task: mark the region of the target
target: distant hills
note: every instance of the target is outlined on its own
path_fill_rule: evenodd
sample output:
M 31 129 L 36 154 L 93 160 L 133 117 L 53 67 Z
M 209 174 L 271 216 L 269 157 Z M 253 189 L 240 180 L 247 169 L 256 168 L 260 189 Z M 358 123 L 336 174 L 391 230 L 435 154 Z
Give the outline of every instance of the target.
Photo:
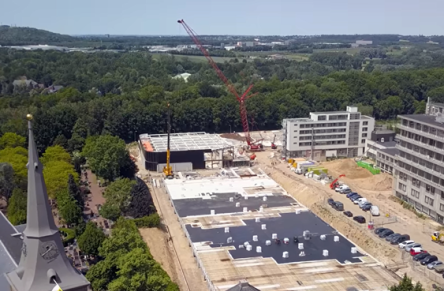
M 76 38 L 68 35 L 64 35 L 51 32 L 34 28 L 26 27 L 13 27 L 2 25 L 0 28 L 0 45 L 22 45 L 45 44 L 49 44 L 64 43 L 76 41 Z

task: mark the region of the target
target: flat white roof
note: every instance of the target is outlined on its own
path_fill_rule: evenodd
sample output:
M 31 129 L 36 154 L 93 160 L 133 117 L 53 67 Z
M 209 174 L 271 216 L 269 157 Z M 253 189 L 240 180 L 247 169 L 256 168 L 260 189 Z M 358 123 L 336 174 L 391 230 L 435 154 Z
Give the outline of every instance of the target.
M 170 150 L 173 151 L 198 150 L 217 150 L 234 146 L 216 134 L 208 134 L 204 132 L 194 132 L 192 133 L 170 133 Z M 166 152 L 167 148 L 167 134 L 155 134 L 151 135 L 145 134 L 138 136 L 142 143 L 148 143 L 152 146 L 152 151 L 157 152 Z
M 172 200 L 181 199 L 185 199 L 200 198 L 204 199 L 212 194 L 223 193 L 237 193 L 243 196 L 258 196 L 271 195 L 278 187 L 281 193 L 286 194 L 286 191 L 277 183 L 266 175 L 245 178 L 235 177 L 207 177 L 193 180 L 181 179 L 163 180 Z

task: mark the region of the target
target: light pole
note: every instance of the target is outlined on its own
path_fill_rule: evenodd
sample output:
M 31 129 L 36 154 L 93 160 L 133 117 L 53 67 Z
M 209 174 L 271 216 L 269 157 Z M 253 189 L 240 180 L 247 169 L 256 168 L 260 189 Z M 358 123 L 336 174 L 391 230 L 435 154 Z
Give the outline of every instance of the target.
M 232 132 L 231 129 L 231 125 L 229 125 L 230 130 L 230 134 Z

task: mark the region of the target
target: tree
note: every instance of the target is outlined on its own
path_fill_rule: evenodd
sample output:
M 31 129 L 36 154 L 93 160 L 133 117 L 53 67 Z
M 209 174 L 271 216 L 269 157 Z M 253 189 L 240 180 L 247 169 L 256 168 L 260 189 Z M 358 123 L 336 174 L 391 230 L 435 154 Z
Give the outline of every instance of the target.
M 75 181 L 78 181 L 79 175 L 74 169 L 73 165 L 63 161 L 52 161 L 46 163 L 43 172 L 47 189 L 48 195 L 51 199 L 55 199 L 59 193 L 67 188 L 67 182 L 69 178 L 69 174 L 73 176 Z
M 92 255 L 97 256 L 99 252 L 98 251 L 99 248 L 102 244 L 105 239 L 105 235 L 101 229 L 96 226 L 93 222 L 89 222 L 86 224 L 86 228 L 82 235 L 78 238 L 78 242 L 79 246 L 82 251 L 83 252 L 89 255 Z
M 393 286 L 388 289 L 391 291 L 425 291 L 425 289 L 423 289 L 421 283 L 418 282 L 414 285 L 411 280 L 411 278 L 407 277 L 407 274 L 405 274 L 403 278 L 399 283 L 398 285 Z
M 17 186 L 23 189 L 26 189 L 27 181 L 27 170 L 26 165 L 28 161 L 28 151 L 21 147 L 16 147 L 14 148 L 8 147 L 0 151 L 0 161 L 10 164 L 12 166 L 14 173 L 14 181 Z
M 62 217 L 66 224 L 71 225 L 75 225 L 79 224 L 83 222 L 83 214 L 80 208 L 77 204 L 75 200 L 70 196 L 67 190 L 58 193 L 57 198 L 58 207 L 61 218 Z
M 143 180 L 137 178 L 137 183 L 133 187 L 130 194 L 130 203 L 128 208 L 125 214 L 131 216 L 134 218 L 138 218 L 149 215 L 156 212 L 156 209 L 153 202 L 151 194 L 148 187 Z
M 27 213 L 27 194 L 19 188 L 15 188 L 9 201 L 8 210 L 8 218 L 12 225 L 18 225 L 26 223 Z
M 26 140 L 25 137 L 23 137 L 15 133 L 9 132 L 7 132 L 1 136 L 0 139 L 0 150 L 4 149 L 7 147 L 15 148 L 16 147 L 24 147 L 25 145 Z
M 84 206 L 84 201 L 80 190 L 75 180 L 74 181 L 74 176 L 71 174 L 69 174 L 68 179 L 68 191 L 69 195 L 70 195 L 81 209 L 83 212 Z
M 11 196 L 15 186 L 14 179 L 14 171 L 11 165 L 7 163 L 0 163 L 0 198 L 1 198 L 5 199 L 8 204 L 9 199 Z
M 88 137 L 85 144 L 82 153 L 86 158 L 91 169 L 94 172 L 99 176 L 107 180 L 113 181 L 121 175 L 129 165 L 133 164 L 129 156 L 129 154 L 126 148 L 125 142 L 117 137 L 109 135 L 105 135 L 97 137 Z
M 136 182 L 127 178 L 122 178 L 124 179 L 119 179 L 111 183 L 106 189 L 103 195 L 107 199 L 105 204 L 117 206 L 120 210 L 120 211 L 124 213 L 129 205 L 131 192 Z
M 100 215 L 107 219 L 114 221 L 115 221 L 120 217 L 121 213 L 121 212 L 118 206 L 109 204 L 105 202 L 102 206 L 99 212 L 100 212 Z
M 47 163 L 51 162 L 60 161 L 68 163 L 72 162 L 71 161 L 71 157 L 69 154 L 62 146 L 58 145 L 53 145 L 55 146 L 48 147 L 43 154 L 41 160 L 42 164 L 46 165 Z

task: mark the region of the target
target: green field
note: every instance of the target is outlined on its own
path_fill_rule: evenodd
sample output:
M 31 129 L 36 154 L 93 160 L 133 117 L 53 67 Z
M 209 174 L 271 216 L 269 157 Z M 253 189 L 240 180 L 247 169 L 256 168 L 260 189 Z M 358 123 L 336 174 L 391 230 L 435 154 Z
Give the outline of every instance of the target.
M 332 52 L 346 52 L 347 54 L 354 55 L 360 52 L 363 48 L 364 47 L 360 47 L 356 48 L 344 48 L 326 49 L 314 49 L 314 53 Z
M 187 58 L 191 61 L 196 62 L 207 62 L 207 59 L 202 55 L 203 56 L 191 55 L 175 55 L 174 54 L 175 58 L 180 59 Z M 222 63 L 226 61 L 229 61 L 235 58 L 227 57 L 212 57 L 213 60 L 218 63 Z M 164 54 L 154 53 L 152 54 L 154 59 L 159 59 L 161 55 L 166 55 Z M 241 59 L 237 59 L 240 61 L 241 61 Z M 252 60 L 247 60 L 250 61 Z

